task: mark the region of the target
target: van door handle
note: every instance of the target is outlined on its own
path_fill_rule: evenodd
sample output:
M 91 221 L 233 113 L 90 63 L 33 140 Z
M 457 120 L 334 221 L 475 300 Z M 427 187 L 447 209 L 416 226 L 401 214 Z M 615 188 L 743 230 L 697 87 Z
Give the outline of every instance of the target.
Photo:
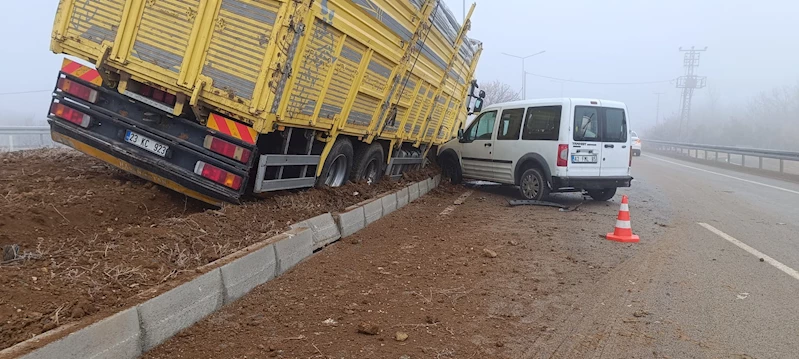
M 607 148 L 614 148 L 614 145 L 612 144 L 605 144 L 604 147 Z
M 487 143 L 483 145 L 486 147 L 492 147 L 492 144 L 491 143 Z

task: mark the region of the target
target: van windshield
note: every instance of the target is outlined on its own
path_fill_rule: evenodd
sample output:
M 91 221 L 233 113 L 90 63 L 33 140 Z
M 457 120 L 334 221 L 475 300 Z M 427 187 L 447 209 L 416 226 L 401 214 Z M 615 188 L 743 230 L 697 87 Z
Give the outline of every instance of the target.
M 574 141 L 583 142 L 620 142 L 622 143 L 627 141 L 627 124 L 624 109 L 586 106 L 575 106 L 574 128 L 573 135 Z

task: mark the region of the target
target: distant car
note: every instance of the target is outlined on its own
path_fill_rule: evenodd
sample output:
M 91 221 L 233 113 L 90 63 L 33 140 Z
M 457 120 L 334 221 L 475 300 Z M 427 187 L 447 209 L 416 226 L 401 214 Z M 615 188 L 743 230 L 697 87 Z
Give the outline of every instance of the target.
M 626 106 L 621 102 L 598 100 L 565 98 L 561 99 L 527 100 L 508 103 L 495 104 L 483 109 L 475 120 L 464 130 L 459 131 L 459 138 L 439 147 L 439 160 L 446 176 L 456 183 L 466 178 L 519 186 L 522 199 L 540 200 L 552 192 L 586 191 L 594 200 L 607 201 L 614 196 L 618 187 L 630 187 L 632 178 L 630 174 L 631 153 L 631 137 Z
M 631 131 L 631 138 L 632 146 L 631 144 L 632 151 L 632 155 L 635 156 L 639 156 L 641 155 L 642 147 L 641 141 L 636 132 L 635 131 Z

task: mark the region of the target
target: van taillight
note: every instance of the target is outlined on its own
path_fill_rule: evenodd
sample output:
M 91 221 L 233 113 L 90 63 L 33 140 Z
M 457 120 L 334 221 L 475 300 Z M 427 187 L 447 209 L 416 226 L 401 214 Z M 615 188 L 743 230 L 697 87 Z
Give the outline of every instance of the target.
M 251 151 L 247 149 L 207 134 L 204 140 L 203 147 L 214 152 L 239 161 L 246 164 L 249 160 L 251 155 Z
M 57 84 L 57 88 L 62 91 L 82 99 L 91 103 L 95 103 L 98 96 L 98 92 L 86 86 L 73 81 L 66 78 L 60 78 Z
M 235 190 L 239 190 L 243 179 L 239 176 L 204 162 L 198 161 L 195 166 L 195 173 L 203 177 Z
M 88 127 L 91 121 L 91 117 L 90 116 L 79 111 L 75 110 L 60 103 L 53 103 L 51 107 L 50 112 L 54 116 L 70 122 L 85 128 Z
M 568 166 L 568 162 L 569 148 L 568 144 L 559 144 L 558 147 L 558 153 L 557 166 L 560 167 L 566 167 Z

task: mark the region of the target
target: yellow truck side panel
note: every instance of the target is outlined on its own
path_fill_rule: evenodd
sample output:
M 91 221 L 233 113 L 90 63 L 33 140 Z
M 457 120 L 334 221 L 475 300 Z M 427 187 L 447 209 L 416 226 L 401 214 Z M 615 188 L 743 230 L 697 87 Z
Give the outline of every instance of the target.
M 110 77 L 115 75 L 156 86 L 175 94 L 184 94 L 189 104 L 204 107 L 250 125 L 263 134 L 272 131 L 277 126 L 294 126 L 353 135 L 367 140 L 380 139 L 437 144 L 449 139 L 466 117 L 464 99 L 479 56 L 479 45 L 474 54 L 463 55 L 463 36 L 455 37 L 459 27 L 443 9 L 443 2 L 431 0 L 60 0 L 53 32 L 52 50 L 94 62 Z

